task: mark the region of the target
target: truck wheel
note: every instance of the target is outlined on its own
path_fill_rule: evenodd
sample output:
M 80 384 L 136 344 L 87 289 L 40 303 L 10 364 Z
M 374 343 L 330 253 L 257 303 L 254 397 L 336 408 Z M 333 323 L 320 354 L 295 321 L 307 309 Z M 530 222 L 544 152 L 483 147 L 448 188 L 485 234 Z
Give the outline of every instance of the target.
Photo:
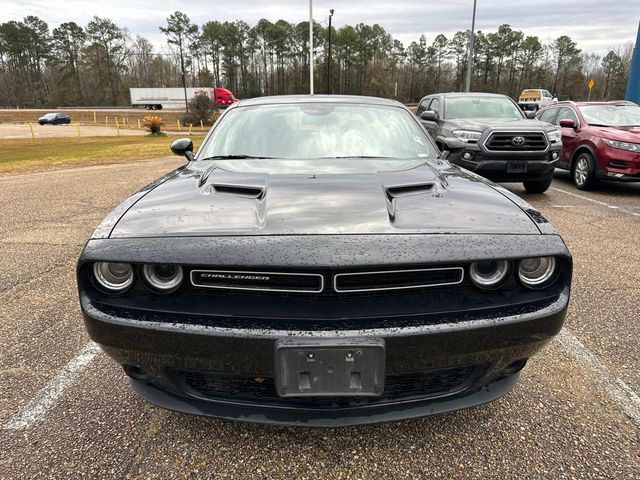
M 145 109 L 147 110 L 151 110 L 152 109 L 152 105 L 145 105 Z
M 524 187 L 527 193 L 534 194 L 538 194 L 543 193 L 549 188 L 551 184 L 553 179 L 553 175 L 551 175 L 545 179 L 539 180 L 535 180 L 523 181 Z
M 576 159 L 573 164 L 571 169 L 572 179 L 576 187 L 581 190 L 590 190 L 596 187 L 597 181 L 595 174 L 595 162 L 592 155 L 587 152 L 582 152 Z
M 162 110 L 162 108 L 163 108 L 161 104 L 158 104 L 154 107 L 156 107 L 156 110 Z

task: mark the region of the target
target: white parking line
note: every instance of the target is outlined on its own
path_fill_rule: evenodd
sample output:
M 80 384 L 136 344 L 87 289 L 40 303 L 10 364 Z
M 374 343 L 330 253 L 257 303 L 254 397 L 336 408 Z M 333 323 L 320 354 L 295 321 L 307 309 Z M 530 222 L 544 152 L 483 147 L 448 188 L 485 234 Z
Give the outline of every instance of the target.
M 640 213 L 625 209 L 619 207 L 602 201 L 597 200 L 572 192 L 561 189 L 554 187 L 550 187 L 550 189 L 556 191 L 591 202 L 612 209 L 616 209 L 622 212 L 635 216 L 640 217 Z
M 591 351 L 579 340 L 565 328 L 559 334 L 557 338 L 567 351 L 574 356 L 576 360 L 594 372 L 609 395 L 613 398 L 636 425 L 640 429 L 640 397 L 622 380 L 616 377 L 605 365 L 601 363 Z
M 9 420 L 3 427 L 3 429 L 10 430 L 18 430 L 27 428 L 43 418 L 55 403 L 73 383 L 76 379 L 96 357 L 101 351 L 97 344 L 93 342 L 89 342 L 80 352 L 80 353 L 67 364 L 29 403 L 12 417 Z

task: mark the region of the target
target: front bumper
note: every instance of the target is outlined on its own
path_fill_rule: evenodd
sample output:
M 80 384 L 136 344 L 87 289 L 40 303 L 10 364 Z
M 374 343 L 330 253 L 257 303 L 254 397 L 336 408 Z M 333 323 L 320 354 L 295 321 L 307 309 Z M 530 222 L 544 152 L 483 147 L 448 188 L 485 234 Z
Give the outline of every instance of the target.
M 481 318 L 453 323 L 372 329 L 303 331 L 297 330 L 224 328 L 207 326 L 193 318 L 184 323 L 141 320 L 135 309 L 118 315 L 104 311 L 81 291 L 80 299 L 86 326 L 91 337 L 135 378 L 131 382 L 138 393 L 152 403 L 178 411 L 253 422 L 314 426 L 339 426 L 397 420 L 450 411 L 492 401 L 509 391 L 517 381 L 519 369 L 562 328 L 569 297 L 569 286 L 554 301 L 526 313 L 498 318 Z M 410 378 L 417 373 L 435 378 L 452 370 L 468 372 L 455 386 L 449 382 L 446 392 L 433 387 L 426 394 L 353 401 L 307 403 L 265 394 L 253 398 L 226 388 L 219 394 L 184 384 L 184 371 L 219 379 L 240 378 L 261 384 L 274 377 L 274 343 L 280 338 L 337 338 L 345 340 L 367 337 L 383 339 L 386 345 L 386 378 Z
M 640 154 L 606 146 L 600 150 L 598 157 L 599 168 L 595 170 L 597 178 L 604 180 L 628 182 L 640 182 Z
M 550 145 L 547 151 L 536 153 L 505 152 L 493 153 L 488 151 L 478 144 L 468 144 L 465 149 L 451 154 L 448 158 L 450 162 L 455 164 L 495 182 L 514 182 L 544 180 L 552 175 L 561 157 L 562 144 Z M 509 171 L 515 161 L 519 164 L 526 164 L 526 171 Z M 465 154 L 471 157 L 466 160 Z

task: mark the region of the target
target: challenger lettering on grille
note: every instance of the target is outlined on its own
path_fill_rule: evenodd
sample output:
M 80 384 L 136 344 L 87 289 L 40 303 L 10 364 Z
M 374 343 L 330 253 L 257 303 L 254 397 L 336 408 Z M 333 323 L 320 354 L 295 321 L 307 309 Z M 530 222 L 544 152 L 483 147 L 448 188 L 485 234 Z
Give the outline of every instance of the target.
M 201 274 L 201 278 L 219 279 L 234 280 L 250 280 L 265 281 L 269 281 L 271 277 L 267 276 L 259 275 L 249 275 L 235 274 L 215 273 L 211 273 L 203 272 Z
M 236 271 L 193 269 L 190 274 L 191 282 L 194 287 L 236 290 L 251 290 L 266 291 L 289 292 L 318 293 L 323 290 L 323 276 L 319 274 L 275 272 Z

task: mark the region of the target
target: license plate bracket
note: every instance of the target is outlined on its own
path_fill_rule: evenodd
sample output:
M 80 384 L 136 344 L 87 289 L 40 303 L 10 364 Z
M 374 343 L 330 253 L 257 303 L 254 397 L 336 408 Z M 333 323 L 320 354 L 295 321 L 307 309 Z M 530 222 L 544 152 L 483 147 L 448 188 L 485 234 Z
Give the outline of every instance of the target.
M 379 396 L 384 392 L 385 358 L 385 344 L 382 338 L 368 338 L 360 340 L 348 339 L 306 339 L 295 338 L 278 340 L 275 344 L 275 377 L 277 393 L 283 397 L 333 397 L 356 396 Z
M 526 173 L 528 165 L 527 162 L 521 161 L 511 161 L 507 162 L 507 172 L 510 173 Z

